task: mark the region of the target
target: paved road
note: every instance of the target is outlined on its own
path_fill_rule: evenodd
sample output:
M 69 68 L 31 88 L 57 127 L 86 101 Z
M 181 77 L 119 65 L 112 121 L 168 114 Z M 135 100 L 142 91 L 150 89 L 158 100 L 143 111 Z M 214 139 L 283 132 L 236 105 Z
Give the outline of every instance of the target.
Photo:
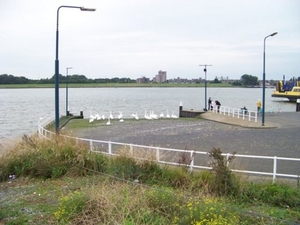
M 208 152 L 213 148 L 219 148 L 225 153 L 230 153 L 235 152 L 241 154 L 300 158 L 300 143 L 299 139 L 300 133 L 300 112 L 289 113 L 266 113 L 265 118 L 265 126 L 261 127 L 261 118 L 258 118 L 258 123 L 250 122 L 246 123 L 240 119 L 208 113 L 203 114 L 202 119 L 196 118 L 165 119 L 159 120 L 126 120 L 122 123 L 116 120 L 110 126 L 106 126 L 104 121 L 98 123 L 95 127 L 80 131 L 76 131 L 76 136 L 94 139 L 155 146 L 180 149 L 185 149 Z M 259 159 L 254 161 L 236 160 L 236 164 L 243 169 L 252 169 L 258 166 L 264 171 L 269 172 L 272 167 L 269 161 Z M 292 172 L 295 174 L 300 174 L 300 162 L 279 162 L 278 165 L 280 169 L 279 173 Z

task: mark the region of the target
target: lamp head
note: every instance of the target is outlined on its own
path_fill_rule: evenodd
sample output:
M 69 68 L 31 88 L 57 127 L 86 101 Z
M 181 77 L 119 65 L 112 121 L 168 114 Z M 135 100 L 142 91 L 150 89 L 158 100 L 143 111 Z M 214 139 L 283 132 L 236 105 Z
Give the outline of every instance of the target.
M 275 32 L 270 35 L 270 36 L 274 36 L 279 32 Z
M 96 11 L 96 9 L 94 8 L 90 8 L 80 7 L 80 10 L 83 11 Z

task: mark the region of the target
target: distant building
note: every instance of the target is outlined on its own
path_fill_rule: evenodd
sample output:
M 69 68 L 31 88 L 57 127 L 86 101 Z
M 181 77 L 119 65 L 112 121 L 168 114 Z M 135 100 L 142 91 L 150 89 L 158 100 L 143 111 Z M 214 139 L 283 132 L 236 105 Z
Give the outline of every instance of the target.
M 142 78 L 139 78 L 135 81 L 138 83 L 149 83 L 150 81 L 150 79 L 145 77 L 140 77 Z
M 160 71 L 162 70 L 158 71 L 158 74 L 154 76 L 156 77 L 153 78 L 153 82 L 159 83 L 163 83 L 167 81 L 167 72 L 165 71 Z

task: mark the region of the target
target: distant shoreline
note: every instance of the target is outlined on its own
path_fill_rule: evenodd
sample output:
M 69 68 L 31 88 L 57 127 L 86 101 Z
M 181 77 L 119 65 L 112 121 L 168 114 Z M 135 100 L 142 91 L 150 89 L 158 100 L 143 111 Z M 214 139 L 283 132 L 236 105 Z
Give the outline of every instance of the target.
M 179 84 L 169 83 L 118 83 L 69 83 L 67 88 L 158 88 L 156 87 L 163 88 L 186 88 L 193 87 L 191 88 L 200 87 L 205 87 L 204 83 L 181 83 Z M 54 88 L 54 84 L 0 84 L 0 89 L 10 89 L 31 88 Z M 217 88 L 236 88 L 241 88 L 244 86 L 234 86 L 230 84 L 218 83 L 207 83 L 207 87 L 210 88 L 210 87 Z M 66 84 L 64 83 L 60 83 L 60 88 L 66 88 Z

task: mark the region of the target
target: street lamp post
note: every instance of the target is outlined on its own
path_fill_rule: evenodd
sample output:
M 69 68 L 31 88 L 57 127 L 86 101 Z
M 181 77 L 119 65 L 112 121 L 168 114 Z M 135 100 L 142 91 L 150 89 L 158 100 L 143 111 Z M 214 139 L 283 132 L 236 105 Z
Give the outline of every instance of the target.
M 55 68 L 55 128 L 56 134 L 59 134 L 59 68 L 58 49 L 59 31 L 58 27 L 59 21 L 59 10 L 62 8 L 76 8 L 81 10 L 82 11 L 94 11 L 97 9 L 89 8 L 74 6 L 68 6 L 62 5 L 64 6 L 60 6 L 57 10 L 56 32 L 56 49 Z
M 212 66 L 213 65 L 208 65 L 204 64 L 206 65 L 198 65 L 200 66 L 204 66 L 205 78 L 205 106 L 204 111 L 207 111 L 207 76 L 206 78 L 207 71 L 206 67 L 208 66 Z
M 263 85 L 262 100 L 263 100 L 262 105 L 262 126 L 264 126 L 265 120 L 265 43 L 267 38 L 273 36 L 274 36 L 278 33 L 276 32 L 273 33 L 269 35 L 264 38 L 263 55 Z
M 69 116 L 68 101 L 68 70 L 73 68 L 71 67 L 67 67 L 66 70 L 66 116 Z

